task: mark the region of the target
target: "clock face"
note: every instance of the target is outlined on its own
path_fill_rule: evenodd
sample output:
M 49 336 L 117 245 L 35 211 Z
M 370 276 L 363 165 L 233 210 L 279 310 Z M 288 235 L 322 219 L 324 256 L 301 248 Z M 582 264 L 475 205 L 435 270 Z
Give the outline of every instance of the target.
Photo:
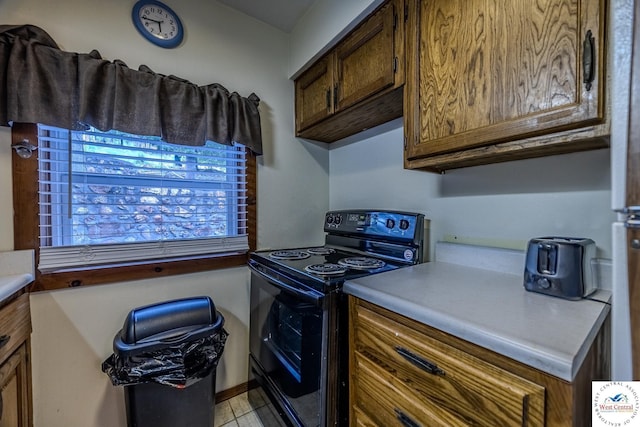
M 183 30 L 181 22 L 176 13 L 172 11 L 169 7 L 160 2 L 151 0 L 140 0 L 135 5 L 132 12 L 132 17 L 135 25 L 139 32 L 146 38 L 153 43 L 161 47 L 170 48 L 178 46 L 182 40 L 183 36 Z

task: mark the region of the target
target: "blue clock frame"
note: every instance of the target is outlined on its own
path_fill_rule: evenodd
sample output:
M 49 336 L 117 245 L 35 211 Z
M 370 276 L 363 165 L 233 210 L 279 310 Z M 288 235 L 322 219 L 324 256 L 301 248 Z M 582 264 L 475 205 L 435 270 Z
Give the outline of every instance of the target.
M 156 0 L 139 0 L 134 4 L 132 11 L 132 18 L 134 25 L 138 31 L 145 39 L 158 46 L 164 48 L 174 48 L 182 43 L 184 32 L 183 26 L 180 18 L 168 5 Z M 158 37 L 146 30 L 145 24 L 140 16 L 140 10 L 146 6 L 155 6 L 161 8 L 175 18 L 176 30 L 176 36 L 170 39 L 166 39 Z

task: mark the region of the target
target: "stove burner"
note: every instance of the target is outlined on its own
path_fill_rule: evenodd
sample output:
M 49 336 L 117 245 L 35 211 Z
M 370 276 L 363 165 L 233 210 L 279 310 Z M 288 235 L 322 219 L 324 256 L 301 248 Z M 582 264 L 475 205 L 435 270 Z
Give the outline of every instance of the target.
M 299 260 L 304 259 L 310 257 L 310 254 L 307 252 L 296 250 L 280 250 L 269 253 L 269 257 L 276 259 L 283 260 Z
M 327 247 L 318 247 L 316 248 L 311 248 L 307 249 L 307 252 L 313 255 L 327 255 L 335 253 L 335 249 Z
M 323 275 L 341 275 L 346 273 L 346 269 L 338 264 L 328 263 L 322 264 L 312 264 L 305 267 L 306 271 L 314 274 Z
M 373 258 L 367 257 L 350 257 L 348 258 L 344 258 L 338 261 L 340 265 L 354 269 L 363 270 L 372 270 L 381 268 L 385 266 L 385 262 L 381 260 Z

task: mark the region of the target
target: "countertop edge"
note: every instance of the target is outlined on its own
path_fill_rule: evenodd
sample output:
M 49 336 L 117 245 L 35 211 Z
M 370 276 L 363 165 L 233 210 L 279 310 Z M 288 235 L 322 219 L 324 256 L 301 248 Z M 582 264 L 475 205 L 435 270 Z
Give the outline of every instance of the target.
M 16 292 L 22 289 L 28 285 L 34 280 L 34 276 L 28 272 L 23 274 L 8 275 L 6 276 L 0 276 L 0 302 L 4 301 L 4 300 L 12 295 Z

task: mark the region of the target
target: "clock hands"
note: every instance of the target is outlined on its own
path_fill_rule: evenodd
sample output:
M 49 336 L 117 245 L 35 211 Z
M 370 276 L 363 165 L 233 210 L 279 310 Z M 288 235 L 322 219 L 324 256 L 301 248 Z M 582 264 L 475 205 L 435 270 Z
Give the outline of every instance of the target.
M 162 23 L 165 21 L 160 21 L 154 20 L 145 16 L 143 16 L 142 19 L 143 19 L 157 23 Z
M 140 17 L 145 20 L 153 22 L 158 24 L 159 30 L 160 33 L 161 31 L 161 24 L 165 22 L 164 21 L 160 21 L 149 18 L 145 16 Z

